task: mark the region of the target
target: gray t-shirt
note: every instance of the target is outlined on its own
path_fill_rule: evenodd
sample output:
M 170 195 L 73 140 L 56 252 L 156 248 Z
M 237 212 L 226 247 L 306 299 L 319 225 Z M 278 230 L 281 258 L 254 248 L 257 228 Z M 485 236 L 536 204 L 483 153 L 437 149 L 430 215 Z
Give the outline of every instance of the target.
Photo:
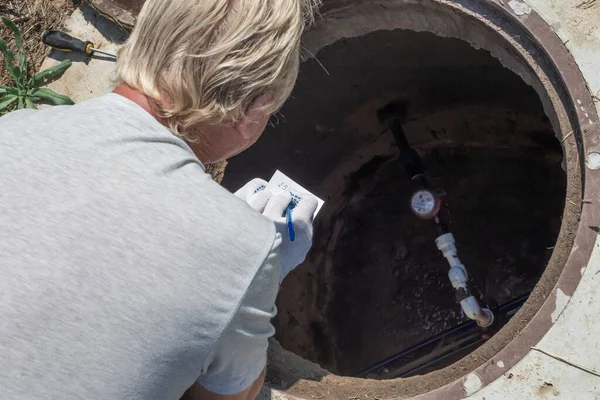
M 274 315 L 279 273 L 279 243 L 273 223 L 211 180 L 186 143 L 173 135 L 136 104 L 114 93 L 76 105 L 15 112 L 0 118 L 0 399 L 177 399 L 195 382 L 216 393 L 231 394 L 247 388 L 264 369 L 268 337 L 275 332 L 269 321 Z

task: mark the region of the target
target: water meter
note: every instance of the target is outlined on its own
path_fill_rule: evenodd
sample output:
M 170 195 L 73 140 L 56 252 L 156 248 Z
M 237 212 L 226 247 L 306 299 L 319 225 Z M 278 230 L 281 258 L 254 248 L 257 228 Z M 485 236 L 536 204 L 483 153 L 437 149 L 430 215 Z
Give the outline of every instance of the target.
M 441 205 L 441 201 L 438 195 L 437 195 L 432 191 L 425 189 L 421 189 L 413 194 L 411 198 L 411 209 L 416 216 L 422 219 L 427 220 L 434 219 L 438 214 L 440 210 Z

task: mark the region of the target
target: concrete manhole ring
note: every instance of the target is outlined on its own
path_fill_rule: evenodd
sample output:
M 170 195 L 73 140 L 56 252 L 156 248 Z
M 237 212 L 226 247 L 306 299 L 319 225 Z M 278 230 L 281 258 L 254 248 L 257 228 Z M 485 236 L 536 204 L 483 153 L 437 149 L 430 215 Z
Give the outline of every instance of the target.
M 358 392 L 377 398 L 398 398 L 416 396 L 423 398 L 463 398 L 477 377 L 477 388 L 490 383 L 519 361 L 541 338 L 553 324 L 552 313 L 557 311 L 556 294 L 558 289 L 569 296 L 573 293 L 581 277 L 580 269 L 589 258 L 597 234 L 588 226 L 598 226 L 598 214 L 593 211 L 596 206 L 588 203 L 582 204 L 582 199 L 593 198 L 600 176 L 594 168 L 594 138 L 599 134 L 597 125 L 588 121 L 597 119 L 596 115 L 588 119 L 581 110 L 595 110 L 592 99 L 584 84 L 584 80 L 566 48 L 549 26 L 536 13 L 490 1 L 354 1 L 325 1 L 322 17 L 315 28 L 306 34 L 305 45 L 311 54 L 317 54 L 321 49 L 342 39 L 362 36 L 374 31 L 405 29 L 465 40 L 474 47 L 485 49 L 536 90 L 559 138 L 563 144 L 568 179 L 567 198 L 561 233 L 545 273 L 517 319 L 505 326 L 499 335 L 467 357 L 450 366 L 423 376 L 379 381 L 333 376 L 295 356 L 273 343 L 269 373 L 275 385 L 284 389 L 283 397 L 289 394 L 303 398 L 318 396 L 334 399 L 351 397 Z M 590 154 L 587 168 L 582 167 L 582 147 Z M 491 359 L 504 360 L 500 367 Z M 529 321 L 524 328 L 522 320 Z M 574 100 L 580 107 L 574 107 Z

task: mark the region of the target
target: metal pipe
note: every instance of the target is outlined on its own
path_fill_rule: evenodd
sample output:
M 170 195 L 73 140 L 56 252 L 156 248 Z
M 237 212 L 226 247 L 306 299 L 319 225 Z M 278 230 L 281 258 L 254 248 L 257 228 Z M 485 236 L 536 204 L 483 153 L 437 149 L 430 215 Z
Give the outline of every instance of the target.
M 107 56 L 112 57 L 116 59 L 117 57 L 116 53 L 106 51 L 91 47 L 90 49 L 92 52 L 102 54 Z

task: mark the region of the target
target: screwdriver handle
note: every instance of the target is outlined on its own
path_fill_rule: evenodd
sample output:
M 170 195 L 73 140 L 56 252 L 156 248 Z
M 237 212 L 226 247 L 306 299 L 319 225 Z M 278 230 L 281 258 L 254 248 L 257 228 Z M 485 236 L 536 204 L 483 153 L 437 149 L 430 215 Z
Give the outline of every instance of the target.
M 91 55 L 93 54 L 93 43 L 89 41 L 85 42 L 70 35 L 64 32 L 52 30 L 48 30 L 42 36 L 42 42 L 51 47 L 60 51 L 67 52 L 76 52 Z

